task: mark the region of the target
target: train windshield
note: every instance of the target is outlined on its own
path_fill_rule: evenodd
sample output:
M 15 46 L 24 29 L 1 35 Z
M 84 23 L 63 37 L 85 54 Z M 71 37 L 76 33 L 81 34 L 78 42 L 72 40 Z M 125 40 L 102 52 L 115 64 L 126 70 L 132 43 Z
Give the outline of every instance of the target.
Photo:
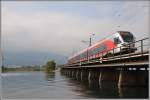
M 134 37 L 133 37 L 132 33 L 128 32 L 120 32 L 121 37 L 123 38 L 124 42 L 133 42 Z

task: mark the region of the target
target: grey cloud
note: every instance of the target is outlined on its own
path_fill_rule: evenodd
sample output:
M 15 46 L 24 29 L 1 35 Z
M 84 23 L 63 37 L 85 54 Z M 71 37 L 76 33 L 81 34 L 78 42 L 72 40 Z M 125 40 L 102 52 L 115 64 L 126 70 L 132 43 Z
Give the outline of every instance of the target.
M 137 14 L 136 20 L 140 21 L 138 22 L 137 22 L 131 26 L 127 20 L 118 20 L 110 17 L 110 19 L 105 18 L 101 19 L 102 18 L 97 18 L 97 19 L 80 16 L 75 16 L 68 13 L 52 12 L 45 12 L 47 11 L 41 12 L 43 11 L 29 13 L 27 12 L 21 13 L 6 7 L 5 6 L 2 10 L 2 29 L 3 45 L 4 49 L 8 50 L 17 51 L 26 51 L 49 52 L 53 52 L 58 54 L 67 55 L 67 56 L 71 54 L 74 49 L 78 51 L 88 46 L 82 43 L 81 44 L 81 40 L 87 40 L 89 36 L 89 33 L 96 33 L 95 42 L 99 40 L 108 35 L 107 33 L 116 32 L 114 31 L 123 30 L 128 30 L 132 32 L 136 35 L 138 39 L 145 36 L 148 32 L 148 24 L 145 24 L 149 16 L 145 15 L 143 15 L 143 19 L 141 19 Z M 123 8 L 122 8 L 125 15 L 129 15 L 128 9 L 129 10 L 132 8 L 130 4 L 125 4 Z M 130 21 L 134 19 L 134 17 L 132 14 Z M 140 17 L 143 13 L 139 13 Z M 119 28 L 116 26 L 120 25 L 121 27 Z M 132 11 L 136 11 L 138 10 L 134 10 Z M 144 33 L 146 34 L 141 34 Z

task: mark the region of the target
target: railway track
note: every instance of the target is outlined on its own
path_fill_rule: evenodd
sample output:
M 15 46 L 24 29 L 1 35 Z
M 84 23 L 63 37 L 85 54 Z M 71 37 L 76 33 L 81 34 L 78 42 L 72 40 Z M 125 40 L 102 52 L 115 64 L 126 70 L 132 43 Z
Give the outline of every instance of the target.
M 144 53 L 138 52 L 126 54 L 124 54 L 120 56 L 120 55 L 108 57 L 103 58 L 101 62 L 100 59 L 93 59 L 93 60 L 80 63 L 77 63 L 68 65 L 68 64 L 62 66 L 69 67 L 73 67 L 71 68 L 79 67 L 83 67 L 81 66 L 88 67 L 92 66 L 97 67 L 99 66 L 100 67 L 104 66 L 105 67 L 114 66 L 118 67 L 116 66 L 125 66 L 130 65 L 135 66 L 139 65 L 137 66 L 142 65 L 148 65 L 149 61 L 148 62 L 149 56 L 149 52 L 147 51 L 142 52 Z

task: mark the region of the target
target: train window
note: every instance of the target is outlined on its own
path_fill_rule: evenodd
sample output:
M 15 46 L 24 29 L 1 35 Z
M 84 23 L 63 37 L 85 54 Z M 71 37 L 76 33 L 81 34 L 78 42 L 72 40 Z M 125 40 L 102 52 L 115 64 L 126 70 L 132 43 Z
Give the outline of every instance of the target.
M 85 58 L 87 55 L 85 51 L 83 54 L 83 58 Z
M 96 53 L 104 51 L 106 49 L 106 45 L 104 44 L 102 44 L 102 45 L 96 48 Z
M 114 43 L 117 44 L 121 43 L 120 39 L 117 37 L 118 38 L 114 38 Z
M 93 55 L 93 50 L 90 50 L 88 54 L 89 56 Z
M 88 56 L 91 56 L 100 52 L 104 51 L 106 49 L 106 45 L 104 44 L 100 45 L 99 47 L 92 49 L 88 51 Z
M 133 36 L 130 32 L 121 32 L 120 34 L 124 41 L 127 42 L 132 42 L 134 37 Z

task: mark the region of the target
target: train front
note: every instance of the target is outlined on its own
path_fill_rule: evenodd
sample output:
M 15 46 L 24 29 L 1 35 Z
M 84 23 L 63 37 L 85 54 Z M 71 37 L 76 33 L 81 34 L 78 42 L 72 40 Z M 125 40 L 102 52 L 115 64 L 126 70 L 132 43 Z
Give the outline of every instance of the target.
M 135 46 L 135 38 L 131 32 L 127 32 L 121 31 L 119 33 L 121 37 L 123 42 L 120 44 L 122 45 L 122 49 L 123 51 L 132 52 L 136 51 L 137 49 Z

